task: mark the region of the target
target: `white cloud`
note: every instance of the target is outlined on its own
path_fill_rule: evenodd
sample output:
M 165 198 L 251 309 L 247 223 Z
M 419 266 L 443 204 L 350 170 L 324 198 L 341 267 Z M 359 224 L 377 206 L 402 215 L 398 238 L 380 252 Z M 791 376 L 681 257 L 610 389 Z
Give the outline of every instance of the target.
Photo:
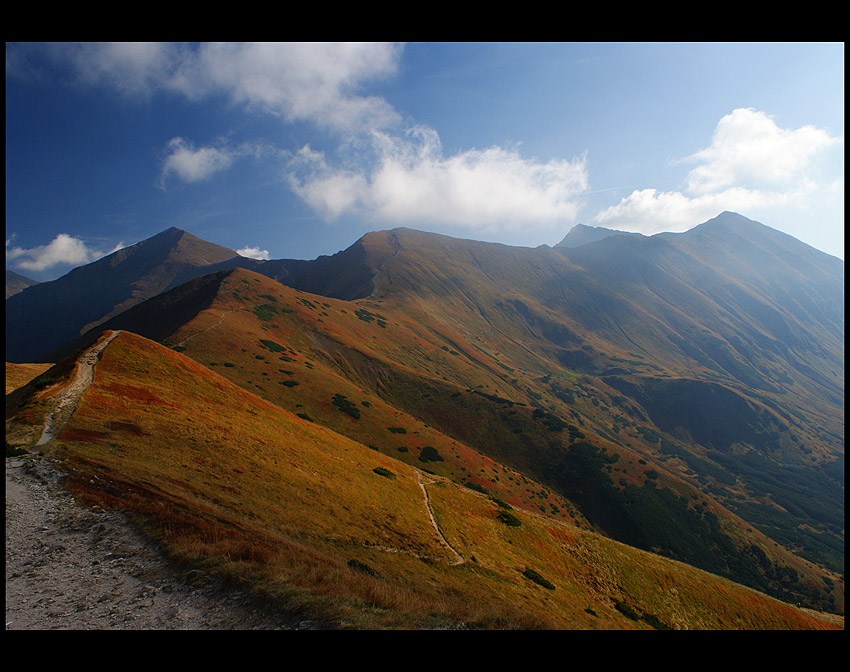
M 763 112 L 748 108 L 738 108 L 718 122 L 710 146 L 685 158 L 681 161 L 698 164 L 688 172 L 683 191 L 660 192 L 651 188 L 636 190 L 616 204 L 597 214 L 593 220 L 595 224 L 650 234 L 662 231 L 683 231 L 726 210 L 741 212 L 752 216 L 758 213 L 791 208 L 804 209 L 816 194 L 828 188 L 829 182 L 820 183 L 820 163 L 829 148 L 841 145 L 844 138 L 830 136 L 826 131 L 808 125 L 794 130 L 780 128 L 771 117 Z
M 281 116 L 290 121 L 307 121 L 332 129 L 351 130 L 385 126 L 398 121 L 398 115 L 388 102 L 378 97 L 361 95 L 359 90 L 367 82 L 393 74 L 398 68 L 401 46 L 383 43 L 288 43 L 206 43 L 196 46 L 168 43 L 104 43 L 20 45 L 7 49 L 7 72 L 12 61 L 14 72 L 26 77 L 28 70 L 27 54 L 38 49 L 62 67 L 68 68 L 76 80 L 88 85 L 106 86 L 133 97 L 146 97 L 160 90 L 178 93 L 194 100 L 223 95 L 235 104 Z
M 167 145 L 168 154 L 164 160 L 161 172 L 161 178 L 163 182 L 169 175 L 174 174 L 186 182 L 199 182 L 229 167 L 234 160 L 234 153 L 226 149 L 211 147 L 203 147 L 196 149 L 190 141 L 180 137 L 176 137 L 170 140 Z
M 37 272 L 59 265 L 67 265 L 76 266 L 89 263 L 124 247 L 123 243 L 119 243 L 111 250 L 107 252 L 95 250 L 80 239 L 63 233 L 57 235 L 51 242 L 46 245 L 31 248 L 9 247 L 14 236 L 6 241 L 6 254 L 7 260 L 21 260 L 15 263 L 15 267 Z
M 372 135 L 377 160 L 369 170 L 330 167 L 324 156 L 305 146 L 292 162 L 291 186 L 306 202 L 329 219 L 354 211 L 393 224 L 436 223 L 475 230 L 504 231 L 528 228 L 561 227 L 576 220 L 579 196 L 588 186 L 586 159 L 540 161 L 523 157 L 518 150 L 499 147 L 469 150 L 445 157 L 438 136 L 433 129 L 419 126 L 409 130 L 404 138 L 376 132 Z
M 270 260 L 269 251 L 258 247 L 245 247 L 235 251 L 241 256 L 258 260 Z

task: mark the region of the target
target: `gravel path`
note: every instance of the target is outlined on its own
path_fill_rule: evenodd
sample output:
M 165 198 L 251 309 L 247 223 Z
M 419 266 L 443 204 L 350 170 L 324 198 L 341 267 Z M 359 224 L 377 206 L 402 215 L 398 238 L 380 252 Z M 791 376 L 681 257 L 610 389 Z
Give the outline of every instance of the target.
M 73 378 L 56 396 L 56 404 L 51 412 L 46 416 L 44 430 L 36 445 L 41 446 L 52 440 L 61 429 L 70 419 L 84 391 L 89 387 L 93 380 L 94 368 L 106 346 L 122 332 L 114 331 L 106 338 L 95 344 L 80 357 L 76 371 Z
M 6 459 L 6 629 L 68 629 L 77 630 L 110 629 L 140 630 L 145 629 L 312 629 L 313 623 L 290 616 L 279 617 L 252 604 L 247 591 L 227 589 L 202 571 L 173 567 L 155 547 L 135 532 L 122 513 L 80 507 L 61 485 L 62 475 L 45 457 L 33 455 Z

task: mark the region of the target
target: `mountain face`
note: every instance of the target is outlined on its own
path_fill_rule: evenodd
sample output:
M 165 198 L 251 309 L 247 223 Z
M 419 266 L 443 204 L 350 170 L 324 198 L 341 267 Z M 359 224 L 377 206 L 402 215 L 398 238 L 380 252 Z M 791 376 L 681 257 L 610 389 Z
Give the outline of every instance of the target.
M 239 256 L 232 250 L 207 242 L 179 229 L 171 228 L 149 239 L 118 251 L 92 263 L 76 268 L 61 278 L 34 286 L 30 291 L 13 296 L 6 302 L 6 361 L 19 362 L 45 361 L 52 351 L 76 337 L 89 328 L 151 297 L 203 274 L 240 265 L 250 266 L 257 262 Z
M 576 224 L 559 243 L 553 247 L 560 248 L 573 248 L 582 246 L 614 235 L 635 236 L 643 235 L 638 233 L 621 231 L 602 227 L 595 227 L 582 224 Z
M 6 299 L 22 291 L 28 287 L 39 284 L 39 282 L 7 269 L 6 272 Z
M 462 240 L 406 229 L 370 233 L 339 254 L 311 261 L 239 262 L 268 278 L 244 269 L 205 274 L 118 314 L 84 336 L 89 343 L 104 329 L 124 329 L 166 344 L 268 402 L 399 461 L 491 495 L 510 504 L 700 567 L 784 599 L 843 612 L 843 263 L 770 228 L 729 212 L 686 233 L 648 237 L 612 235 L 580 246 L 530 249 Z M 79 340 L 63 352 L 71 355 L 85 345 Z
M 128 332 L 109 332 L 99 341 L 96 362 L 69 360 L 50 368 L 48 387 L 29 384 L 7 399 L 7 437 L 16 442 L 32 430 L 29 414 L 48 411 L 84 367 L 95 368 L 89 383 L 78 387 L 76 409 L 64 424 L 54 426 L 53 450 L 60 452 L 68 486 L 83 503 L 128 511 L 179 563 L 250 583 L 255 595 L 326 628 L 671 629 L 841 629 L 803 611 L 684 564 L 619 544 L 597 533 L 521 509 L 374 450 L 264 400 L 182 354 Z M 257 284 L 251 274 L 235 275 L 236 286 Z

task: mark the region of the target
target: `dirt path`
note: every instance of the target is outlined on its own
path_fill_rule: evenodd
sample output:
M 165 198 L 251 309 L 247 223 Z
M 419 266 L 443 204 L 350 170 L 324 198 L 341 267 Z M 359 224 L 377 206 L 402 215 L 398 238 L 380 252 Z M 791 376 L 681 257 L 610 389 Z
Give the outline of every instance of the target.
M 32 455 L 6 459 L 6 578 L 5 611 L 6 629 L 69 629 L 80 630 L 105 629 L 312 629 L 313 623 L 287 615 L 277 615 L 254 604 L 245 590 L 228 590 L 203 571 L 176 568 L 153 545 L 137 534 L 121 513 L 79 507 L 62 486 L 62 474 L 45 457 Z
M 225 312 L 222 314 L 218 322 L 209 327 L 198 332 L 186 338 L 180 342 L 176 344 L 175 348 L 176 347 L 184 346 L 188 342 L 194 338 L 215 328 L 219 326 L 223 323 L 224 318 L 229 314 L 241 310 L 245 310 L 242 308 L 236 308 Z
M 423 478 L 422 472 L 416 470 L 418 482 L 423 492 L 427 511 L 431 522 L 439 537 L 446 548 L 455 556 L 455 560 L 449 564 L 454 565 L 464 564 L 465 560 L 447 540 L 439 527 L 435 518 L 431 507 L 429 494 L 426 487 L 426 482 Z M 433 483 L 433 480 L 429 480 L 428 483 Z
M 86 351 L 78 361 L 79 365 L 72 379 L 56 396 L 56 406 L 45 418 L 45 426 L 42 434 L 36 445 L 41 446 L 52 440 L 70 419 L 83 393 L 89 386 L 93 380 L 94 368 L 106 346 L 121 332 L 115 330 L 106 338 L 98 342 Z

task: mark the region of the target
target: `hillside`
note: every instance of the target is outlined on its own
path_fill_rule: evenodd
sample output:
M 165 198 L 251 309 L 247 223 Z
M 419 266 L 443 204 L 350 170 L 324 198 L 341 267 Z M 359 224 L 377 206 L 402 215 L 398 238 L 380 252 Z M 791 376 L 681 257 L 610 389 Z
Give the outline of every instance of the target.
M 38 281 L 29 278 L 7 269 L 6 272 L 6 299 L 22 291 L 28 287 L 38 284 Z
M 179 229 L 171 228 L 151 238 L 113 253 L 92 263 L 78 267 L 59 279 L 38 284 L 6 300 L 6 360 L 13 362 L 47 362 L 50 353 L 90 328 L 151 297 L 181 284 L 194 277 L 220 269 L 257 263 L 239 256 L 233 251 L 205 241 Z
M 45 448 L 61 462 L 71 488 L 87 503 L 125 509 L 177 559 L 229 577 L 246 579 L 260 592 L 292 612 L 306 614 L 328 627 L 650 628 L 821 629 L 833 627 L 793 607 L 678 562 L 627 547 L 595 533 L 515 507 L 510 511 L 483 495 L 379 453 L 261 399 L 179 353 L 127 332 L 112 337 L 94 366 L 93 383 L 83 392 L 70 421 Z M 80 364 L 70 359 L 47 372 L 56 382 L 46 387 L 28 386 L 7 398 L 7 438 L 25 446 L 57 393 Z
M 491 356 L 465 337 L 435 338 L 427 321 L 384 309 L 379 312 L 367 301 L 352 303 L 301 293 L 243 269 L 202 277 L 126 312 L 101 327 L 133 331 L 167 344 L 274 404 L 405 462 L 481 489 L 511 504 L 601 530 L 622 541 L 659 552 L 792 599 L 818 605 L 823 576 L 839 585 L 835 592 L 840 609 L 840 580 L 774 544 L 718 503 L 710 487 L 727 472 L 711 471 L 689 476 L 652 443 L 659 430 L 647 423 L 622 426 L 626 440 L 614 441 L 592 430 L 600 413 L 586 390 L 596 391 L 588 377 L 572 378 L 580 387 L 569 411 L 550 412 L 541 402 L 554 389 L 564 395 L 569 378 L 553 385 L 552 376 L 530 376 L 519 369 L 513 373 L 527 385 L 507 387 L 513 398 L 491 392 L 496 384 L 500 394 L 504 381 Z M 695 454 L 687 464 L 699 464 Z M 615 403 L 606 393 L 606 405 Z

